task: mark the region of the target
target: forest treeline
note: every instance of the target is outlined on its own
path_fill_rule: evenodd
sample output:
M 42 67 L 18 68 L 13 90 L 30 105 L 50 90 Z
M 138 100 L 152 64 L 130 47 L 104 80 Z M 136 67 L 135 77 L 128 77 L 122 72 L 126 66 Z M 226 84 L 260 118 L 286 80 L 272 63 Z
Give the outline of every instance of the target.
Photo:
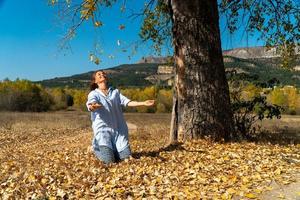
M 0 83 L 0 111 L 19 111 L 24 112 L 28 111 L 37 112 L 61 110 L 71 108 L 75 109 L 86 110 L 85 103 L 89 90 L 66 88 L 45 88 L 38 84 L 36 84 L 26 80 L 20 80 L 12 81 L 6 80 L 1 82 Z M 293 86 L 285 86 L 269 88 L 262 88 L 252 83 L 248 83 L 238 87 L 239 91 L 238 98 L 245 101 L 250 101 L 258 96 L 265 96 L 268 103 L 282 107 L 284 114 L 300 114 L 300 89 Z M 155 99 L 157 104 L 153 107 L 136 107 L 134 108 L 128 107 L 124 110 L 127 112 L 167 113 L 172 111 L 172 88 L 163 88 L 155 86 L 149 86 L 151 87 L 137 88 L 120 88 L 122 94 L 133 100 L 141 101 L 149 99 Z M 235 98 L 237 89 L 231 85 L 230 86 L 231 94 L 235 92 Z
M 37 112 L 50 111 L 63 110 L 71 107 L 75 109 L 86 110 L 85 102 L 86 103 L 89 90 L 67 88 L 69 87 L 61 88 L 46 88 L 38 84 L 33 83 L 27 80 L 20 80 L 12 81 L 7 80 L 0 82 L 0 111 L 22 111 L 20 112 L 28 111 Z M 155 87 L 146 87 L 144 88 L 129 88 L 121 89 L 121 92 L 130 99 L 141 101 L 149 99 L 153 99 L 157 100 L 156 106 L 152 108 L 147 107 L 130 108 L 126 108 L 126 111 L 131 112 L 171 112 L 172 104 L 172 89 L 167 89 Z

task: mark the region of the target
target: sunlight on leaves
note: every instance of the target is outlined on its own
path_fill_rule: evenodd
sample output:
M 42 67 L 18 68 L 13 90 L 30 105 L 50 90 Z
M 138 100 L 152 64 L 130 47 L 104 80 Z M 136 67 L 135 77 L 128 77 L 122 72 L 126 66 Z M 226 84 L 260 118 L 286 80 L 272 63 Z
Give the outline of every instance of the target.
M 106 165 L 96 159 L 90 147 L 92 138 L 91 130 L 87 121 L 87 114 L 81 114 L 82 116 L 69 119 L 57 116 L 53 122 L 34 121 L 18 126 L 14 124 L 10 128 L 0 127 L 0 137 L 9 142 L 1 147 L 0 154 L 1 163 L 0 168 L 0 197 L 6 199 L 103 199 L 200 199 L 260 199 L 260 195 L 273 190 L 270 184 L 274 181 L 278 184 L 291 183 L 295 181 L 294 175 L 299 169 L 298 165 L 285 160 L 299 158 L 299 148 L 295 145 L 284 145 L 261 144 L 248 142 L 234 143 L 214 143 L 208 140 L 187 141 L 186 143 L 167 147 L 169 123 L 163 124 L 161 118 L 153 120 L 153 116 L 127 116 L 129 121 L 138 125 L 139 131 L 130 131 L 131 145 L 133 156 L 123 162 Z M 92 52 L 89 59 L 94 63 L 97 58 Z M 286 198 L 284 194 L 275 196 L 282 199 Z

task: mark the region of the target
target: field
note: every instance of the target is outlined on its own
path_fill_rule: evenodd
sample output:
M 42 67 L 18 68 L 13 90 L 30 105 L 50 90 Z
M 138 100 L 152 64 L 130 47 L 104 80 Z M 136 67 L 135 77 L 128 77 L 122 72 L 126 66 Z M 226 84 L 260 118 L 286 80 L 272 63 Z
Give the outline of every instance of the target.
M 170 114 L 125 114 L 130 130 L 130 142 L 133 153 L 133 157 L 125 161 L 107 166 L 96 160 L 90 148 L 92 132 L 88 113 L 73 111 L 65 112 L 41 113 L 0 113 L 0 199 L 134 199 L 229 199 L 233 198 L 256 199 L 273 190 L 272 186 L 274 182 L 282 186 L 288 185 L 294 182 L 299 183 L 300 155 L 298 140 L 300 127 L 300 117 L 284 116 L 282 120 L 276 120 L 265 122 L 261 125 L 266 129 L 279 135 L 285 135 L 290 144 L 285 143 L 275 144 L 272 138 L 263 142 L 215 143 L 205 140 L 194 141 L 167 147 Z M 299 189 L 286 194 L 280 194 L 282 198 L 299 198 Z

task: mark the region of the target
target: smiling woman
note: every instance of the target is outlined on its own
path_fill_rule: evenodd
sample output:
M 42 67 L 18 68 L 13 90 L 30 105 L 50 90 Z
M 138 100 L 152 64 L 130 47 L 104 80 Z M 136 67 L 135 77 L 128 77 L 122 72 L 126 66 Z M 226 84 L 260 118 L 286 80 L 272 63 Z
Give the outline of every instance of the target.
M 88 109 L 91 113 L 92 126 L 94 134 L 93 143 L 93 148 L 94 152 L 98 159 L 102 161 L 107 164 L 110 163 L 128 158 L 131 154 L 131 152 L 128 137 L 128 128 L 124 118 L 122 110 L 122 106 L 124 107 L 129 106 L 133 107 L 138 106 L 154 106 L 154 100 L 149 100 L 141 102 L 136 101 L 132 101 L 126 97 L 121 94 L 118 89 L 113 89 L 112 87 L 108 87 L 107 80 L 107 75 L 104 71 L 100 70 L 93 73 L 91 79 L 91 83 L 90 87 L 91 91 L 88 96 L 88 100 L 86 104 Z

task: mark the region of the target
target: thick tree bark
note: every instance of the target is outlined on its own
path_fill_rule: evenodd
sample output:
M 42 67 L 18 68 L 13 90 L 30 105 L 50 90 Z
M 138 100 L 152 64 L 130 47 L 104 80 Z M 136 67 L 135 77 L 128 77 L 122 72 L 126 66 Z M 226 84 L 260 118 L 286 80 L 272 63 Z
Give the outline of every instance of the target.
M 217 5 L 217 0 L 169 0 L 169 4 L 173 22 L 173 43 L 175 50 L 174 56 L 176 69 L 173 109 L 170 136 L 171 143 L 178 140 L 181 141 L 209 136 L 214 140 L 225 139 L 229 138 L 233 127 L 232 111 L 231 111 L 228 85 L 226 79 L 221 47 L 218 10 Z

